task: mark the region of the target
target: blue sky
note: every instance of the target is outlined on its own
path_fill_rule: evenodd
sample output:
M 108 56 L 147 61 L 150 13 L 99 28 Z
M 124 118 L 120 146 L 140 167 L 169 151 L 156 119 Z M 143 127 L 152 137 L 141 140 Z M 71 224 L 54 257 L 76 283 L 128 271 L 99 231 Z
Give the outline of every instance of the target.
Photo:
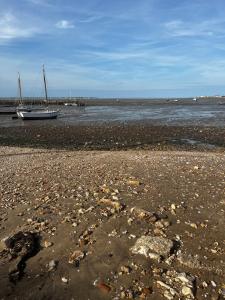
M 0 0 L 0 96 L 17 96 L 17 72 L 20 71 L 22 78 L 24 95 L 28 95 L 43 96 L 43 90 L 41 74 L 41 65 L 45 63 L 48 80 L 49 92 L 51 96 L 63 95 L 109 97 L 153 97 L 190 96 L 211 94 L 225 94 L 225 0 L 117 0 L 111 1 L 99 0 Z

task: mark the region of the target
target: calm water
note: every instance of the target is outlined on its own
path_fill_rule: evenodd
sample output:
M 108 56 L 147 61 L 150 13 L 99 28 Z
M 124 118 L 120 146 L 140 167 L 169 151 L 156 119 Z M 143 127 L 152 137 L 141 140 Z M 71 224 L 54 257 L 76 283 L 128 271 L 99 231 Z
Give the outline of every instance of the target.
M 225 125 L 225 105 L 162 105 L 136 106 L 129 105 L 125 106 L 91 106 L 83 108 L 73 107 L 56 107 L 60 109 L 60 116 L 55 120 L 33 121 L 12 120 L 12 115 L 0 115 L 0 127 L 23 126 L 39 126 L 45 124 L 45 125 L 49 124 L 57 126 L 67 125 L 86 124 L 116 122 L 134 122 L 147 121 L 150 123 L 157 125 L 191 125 L 214 126 L 220 127 Z

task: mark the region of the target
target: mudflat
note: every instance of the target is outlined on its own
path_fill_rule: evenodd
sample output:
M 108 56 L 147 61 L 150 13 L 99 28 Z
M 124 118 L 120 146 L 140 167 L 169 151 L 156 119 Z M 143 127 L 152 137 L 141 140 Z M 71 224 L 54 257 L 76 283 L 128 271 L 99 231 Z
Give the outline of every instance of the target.
M 222 151 L 206 152 L 190 151 L 162 151 L 138 150 L 116 151 L 75 151 L 38 148 L 22 147 L 0 146 L 0 238 L 1 242 L 0 265 L 0 298 L 5 299 L 165 299 L 223 299 L 225 292 L 225 252 L 224 219 L 225 203 L 224 191 L 225 177 L 225 156 Z

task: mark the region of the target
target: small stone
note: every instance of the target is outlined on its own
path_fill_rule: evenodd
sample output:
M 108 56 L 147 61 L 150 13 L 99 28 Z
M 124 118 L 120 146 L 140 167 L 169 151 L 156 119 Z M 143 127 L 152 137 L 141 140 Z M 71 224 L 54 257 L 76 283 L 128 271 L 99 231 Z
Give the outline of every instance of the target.
M 165 234 L 163 230 L 159 228 L 155 228 L 153 231 L 155 235 L 160 236 L 165 236 Z
M 6 238 L 1 240 L 0 243 L 0 252 L 6 249 L 7 248 L 5 242 L 5 240 L 9 239 L 7 238 L 9 237 Z
M 191 296 L 189 297 L 194 298 L 194 296 L 191 288 L 186 286 L 182 287 L 182 294 L 185 296 Z
M 121 269 L 122 272 L 126 274 L 129 274 L 131 272 L 131 268 L 128 266 L 122 266 Z
M 211 251 L 214 255 L 215 254 L 218 252 L 216 249 L 211 249 Z
M 71 264 L 76 264 L 77 268 L 79 265 L 81 259 L 82 261 L 83 257 L 84 259 L 85 253 L 79 250 L 77 250 L 73 252 L 69 258 L 69 261 L 67 261 Z
M 164 225 L 162 221 L 160 220 L 156 222 L 155 225 L 156 227 L 161 229 L 164 228 Z
M 193 228 L 197 229 L 197 224 L 193 223 L 190 223 L 190 226 Z
M 133 221 L 133 219 L 132 218 L 128 218 L 127 222 L 129 226 L 130 225 L 131 225 Z
M 156 222 L 158 218 L 155 213 L 152 213 L 148 211 L 137 207 L 132 207 L 130 211 L 132 215 L 135 215 L 133 216 L 139 219 L 145 220 L 149 222 L 155 223 Z
M 173 202 L 173 204 L 171 204 L 171 208 L 172 210 L 176 210 L 176 206 Z
M 53 243 L 48 241 L 44 241 L 44 247 L 47 248 L 51 247 L 53 244 Z
M 51 271 L 55 269 L 56 269 L 57 265 L 57 261 L 53 260 L 52 260 L 48 263 L 47 267 L 48 265 L 48 270 Z
M 209 287 L 208 286 L 207 282 L 203 281 L 202 283 L 202 287 L 205 288 Z
M 128 185 L 135 186 L 139 186 L 141 184 L 140 181 L 136 180 L 129 180 L 127 181 Z
M 211 281 L 211 285 L 214 287 L 216 287 L 217 286 L 215 282 L 213 281 Z
M 67 284 L 68 283 L 68 279 L 64 277 L 61 278 L 61 279 L 63 283 Z
M 112 201 L 111 199 L 107 199 L 103 198 L 97 202 L 99 203 L 97 204 L 103 204 L 113 207 L 117 212 L 121 211 L 124 207 L 121 203 L 117 201 Z

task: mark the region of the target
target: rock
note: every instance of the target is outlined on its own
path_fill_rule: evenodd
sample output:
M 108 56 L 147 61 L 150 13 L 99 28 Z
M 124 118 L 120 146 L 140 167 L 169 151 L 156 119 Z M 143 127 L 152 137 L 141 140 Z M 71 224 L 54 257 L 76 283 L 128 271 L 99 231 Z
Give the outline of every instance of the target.
M 54 260 L 52 260 L 47 264 L 48 270 L 48 271 L 52 271 L 56 269 L 58 262 Z
M 134 216 L 135 217 L 142 220 L 146 220 L 146 221 L 154 223 L 155 222 L 159 219 L 158 218 L 156 214 L 137 207 L 132 207 L 130 211 Z
M 174 270 L 173 270 L 165 272 L 161 276 L 161 277 L 164 281 L 159 280 L 156 282 L 158 287 L 160 287 L 162 290 L 163 295 L 168 299 L 173 299 L 176 295 L 180 299 L 194 299 L 194 292 L 196 288 L 195 283 L 195 277 L 185 273 L 179 273 Z
M 128 218 L 127 222 L 129 226 L 130 225 L 131 225 L 134 220 L 133 218 Z
M 61 279 L 63 283 L 67 284 L 68 283 L 68 279 L 64 277 L 61 278 Z
M 128 179 L 127 184 L 132 186 L 136 186 L 136 187 L 141 185 L 140 181 L 136 180 L 129 180 Z
M 197 229 L 198 227 L 197 228 L 197 224 L 193 223 L 190 223 L 190 226 L 193 228 Z
M 165 220 L 157 220 L 159 221 L 155 222 L 155 227 L 161 229 L 162 229 L 166 228 L 170 226 L 170 222 Z
M 6 249 L 7 248 L 5 242 L 8 238 L 9 237 L 2 239 L 0 242 L 0 252 Z
M 131 268 L 128 266 L 121 266 L 121 269 L 122 273 L 129 274 L 131 272 Z
M 173 241 L 163 237 L 147 236 L 141 236 L 136 242 L 134 246 L 130 249 L 132 253 L 137 254 L 141 254 L 147 257 L 149 257 L 153 259 L 160 260 L 162 256 L 164 258 L 169 256 L 171 251 L 173 247 Z
M 53 243 L 48 241 L 44 241 L 44 247 L 47 248 L 51 247 L 53 244 Z
M 85 257 L 85 253 L 79 250 L 76 250 L 76 252 L 75 250 L 69 258 L 69 261 L 67 261 L 71 264 L 75 264 L 75 266 L 79 267 L 80 261 Z
M 193 300 L 194 298 L 194 296 L 192 291 L 190 287 L 184 286 L 183 288 L 182 286 L 182 291 L 181 291 L 184 296 L 190 296 Z
M 176 209 L 176 205 L 174 204 L 175 203 L 171 204 L 171 209 L 174 210 Z
M 121 204 L 121 203 L 117 201 L 112 201 L 111 199 L 107 199 L 103 198 L 99 200 L 98 203 L 99 204 L 103 204 L 113 207 L 117 212 L 121 211 L 124 207 L 125 206 Z
M 169 285 L 159 280 L 155 283 L 157 283 L 157 285 L 161 287 L 166 289 L 167 290 L 168 290 L 172 297 L 171 299 L 176 295 L 178 294 L 175 289 L 174 289 Z M 168 299 L 170 299 L 169 297 Z
M 207 288 L 208 286 L 207 282 L 203 281 L 201 285 L 202 285 L 203 288 Z

